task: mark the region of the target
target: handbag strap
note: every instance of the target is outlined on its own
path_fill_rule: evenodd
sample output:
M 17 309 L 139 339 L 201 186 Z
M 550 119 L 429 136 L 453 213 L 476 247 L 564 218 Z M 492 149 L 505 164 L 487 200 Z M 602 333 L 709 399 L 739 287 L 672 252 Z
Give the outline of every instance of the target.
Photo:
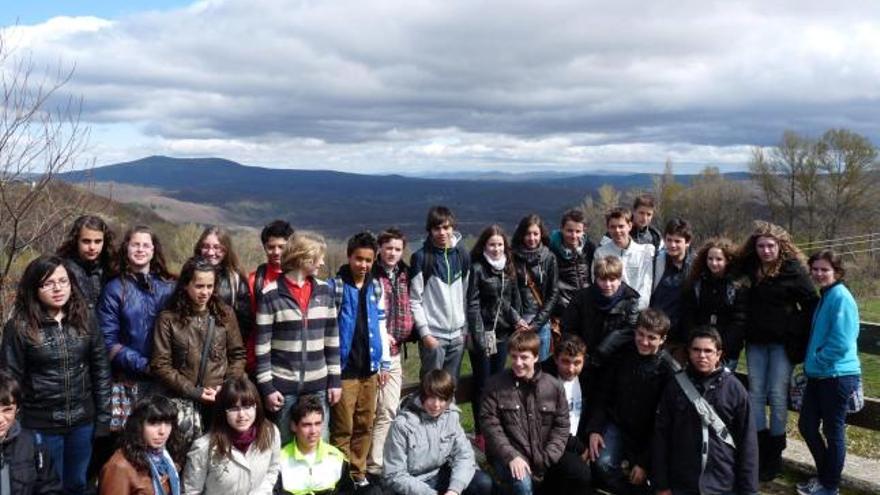
M 526 284 L 529 288 L 539 307 L 543 307 L 543 298 L 532 277 L 531 276 L 530 271 L 527 265 L 523 267 L 524 271 L 525 278 Z
M 204 377 L 208 362 L 208 355 L 214 338 L 215 330 L 215 321 L 213 316 L 208 316 L 208 328 L 204 346 L 201 355 L 200 366 L 195 386 L 199 388 L 202 387 Z

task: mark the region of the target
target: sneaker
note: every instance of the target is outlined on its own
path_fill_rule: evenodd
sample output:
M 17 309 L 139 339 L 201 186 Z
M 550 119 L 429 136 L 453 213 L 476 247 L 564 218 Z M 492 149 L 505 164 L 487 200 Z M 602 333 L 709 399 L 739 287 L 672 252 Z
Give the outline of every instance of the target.
M 799 495 L 810 495 L 814 491 L 821 486 L 821 485 L 817 477 L 812 477 L 807 480 L 796 484 L 796 489 Z

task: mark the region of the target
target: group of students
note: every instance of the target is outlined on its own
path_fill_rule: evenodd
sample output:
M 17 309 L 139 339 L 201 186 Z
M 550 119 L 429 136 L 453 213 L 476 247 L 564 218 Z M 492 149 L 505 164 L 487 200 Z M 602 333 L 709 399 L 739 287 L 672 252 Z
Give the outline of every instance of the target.
M 804 361 L 808 379 L 799 427 L 816 461 L 818 476 L 799 487 L 800 493 L 836 494 L 844 461 L 844 415 L 861 384 L 855 345 L 859 317 L 852 296 L 840 282 L 844 271 L 838 255 L 822 250 L 808 263 L 822 299 L 807 274 L 803 258 L 783 229 L 763 221 L 738 251 L 726 239 L 710 239 L 694 253 L 689 223 L 673 218 L 662 233 L 652 226 L 653 198 L 643 194 L 630 210 L 617 207 L 605 216 L 607 235 L 596 245 L 586 236 L 583 212 L 568 210 L 553 233 L 536 214 L 524 217 L 510 240 L 498 224 L 486 228 L 468 253 L 448 207 L 429 209 L 424 244 L 404 263 L 407 239 L 399 229 L 355 234 L 346 244 L 348 262 L 326 279 L 318 278 L 327 248 L 321 236 L 295 232 L 286 221 L 271 222 L 260 234 L 267 261 L 248 275 L 241 269 L 228 232 L 213 226 L 204 230 L 177 278 L 168 272 L 158 236 L 145 226 L 128 229 L 115 251 L 113 231 L 98 216 L 79 217 L 56 256 L 40 256 L 28 265 L 19 284 L 14 313 L 5 326 L 0 359 L 0 440 L 0 493 L 88 493 L 94 476 L 101 494 L 260 493 L 372 493 L 486 495 L 505 489 L 517 494 L 571 489 L 583 492 L 597 485 L 616 493 L 757 493 L 757 480 L 778 476 L 785 437 L 788 387 L 793 364 Z M 496 477 L 478 469 L 453 399 L 465 350 L 473 367 L 474 445 L 485 452 Z M 409 342 L 418 342 L 421 381 L 418 393 L 401 399 L 404 356 Z M 744 346 L 748 360 L 749 391 L 732 374 Z

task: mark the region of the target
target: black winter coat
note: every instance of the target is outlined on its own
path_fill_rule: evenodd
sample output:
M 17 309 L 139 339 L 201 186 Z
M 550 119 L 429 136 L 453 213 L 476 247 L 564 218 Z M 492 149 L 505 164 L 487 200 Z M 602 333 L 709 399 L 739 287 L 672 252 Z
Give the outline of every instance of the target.
M 102 336 L 92 323 L 87 334 L 81 336 L 64 320 L 60 323 L 52 319 L 45 320 L 42 325 L 42 341 L 36 344 L 26 337 L 23 320 L 14 316 L 6 325 L 3 340 L 3 350 L 0 354 L 0 365 L 9 371 L 20 383 L 22 391 L 21 407 L 23 424 L 28 428 L 42 431 L 63 433 L 74 427 L 96 422 L 98 428 L 109 425 L 111 381 L 110 368 Z
M 791 360 L 796 363 L 803 361 L 810 330 L 813 312 L 818 301 L 818 294 L 805 269 L 798 260 L 789 259 L 783 262 L 779 272 L 776 276 L 757 281 L 753 270 L 750 274 L 752 283 L 748 308 L 748 323 L 746 335 L 746 342 L 758 344 L 784 344 Z
M 10 487 L 12 495 L 61 495 L 63 491 L 61 483 L 44 443 L 37 445 L 35 441 L 35 434 L 27 429 L 22 428 L 17 421 L 9 430 L 6 437 L 0 443 L 0 469 L 8 467 L 10 474 Z
M 499 271 L 490 266 L 484 258 L 472 260 L 471 272 L 469 280 L 467 317 L 470 333 L 475 336 L 485 331 L 495 330 L 498 338 L 505 338 L 512 333 L 517 322 L 521 319 L 519 310 L 520 306 L 520 297 L 515 278 L 511 277 L 506 271 Z
M 246 277 L 238 273 L 230 273 L 225 270 L 220 270 L 217 274 L 218 278 L 215 291 L 219 298 L 234 310 L 240 332 L 244 342 L 254 325 L 254 317 L 251 310 L 250 296 Z
M 100 296 L 101 292 L 106 281 L 105 272 L 99 263 L 82 261 L 76 258 L 66 260 L 65 266 L 72 275 L 90 310 L 94 311 Z
M 720 279 L 705 272 L 700 278 L 686 288 L 683 294 L 682 309 L 682 324 L 686 336 L 697 326 L 706 325 L 714 326 L 721 334 L 725 359 L 737 359 L 741 352 L 748 322 L 749 288 L 741 281 L 735 280 L 730 274 Z
M 562 244 L 561 238 L 557 238 L 558 232 L 554 232 L 551 238 L 551 251 L 556 258 L 558 269 L 558 294 L 556 306 L 554 310 L 554 316 L 562 316 L 577 291 L 592 285 L 592 266 L 596 245 L 588 238 L 584 236 L 584 246 L 579 253 L 566 252 Z
M 622 282 L 621 287 L 624 296 L 608 311 L 603 311 L 599 308 L 600 292 L 596 285 L 577 291 L 562 318 L 562 333 L 572 333 L 581 337 L 587 343 L 588 365 L 593 368 L 601 366 L 614 355 L 633 345 L 635 328 L 639 313 L 639 293 Z
M 586 429 L 588 435 L 594 433 L 603 434 L 608 422 L 613 422 L 620 430 L 624 439 L 624 454 L 631 462 L 646 469 L 650 468 L 651 446 L 649 440 L 653 434 L 656 409 L 663 391 L 672 375 L 672 371 L 659 355 L 641 356 L 634 347 L 630 347 L 620 359 L 616 360 L 601 372 L 594 398 L 589 404 L 591 410 L 589 423 Z
M 558 284 L 559 275 L 556 258 L 547 247 L 542 245 L 538 248 L 537 253 L 532 254 L 516 251 L 514 255 L 517 277 L 517 283 L 521 300 L 521 315 L 534 315 L 529 324 L 536 331 L 547 323 L 557 302 L 559 293 Z M 541 297 L 543 304 L 539 304 L 529 286 L 526 276 L 534 285 Z
M 715 494 L 733 492 L 739 494 L 758 494 L 758 459 L 757 436 L 754 422 L 751 417 L 749 394 L 733 373 L 721 367 L 705 377 L 698 377 L 688 372 L 688 377 L 702 395 L 713 407 L 726 426 L 737 446 L 736 450 L 724 443 L 710 428 L 707 467 L 701 470 L 702 432 L 702 421 L 695 408 L 674 379 L 670 380 L 662 395 L 657 411 L 654 435 L 651 477 L 656 491 L 672 489 L 685 494 Z

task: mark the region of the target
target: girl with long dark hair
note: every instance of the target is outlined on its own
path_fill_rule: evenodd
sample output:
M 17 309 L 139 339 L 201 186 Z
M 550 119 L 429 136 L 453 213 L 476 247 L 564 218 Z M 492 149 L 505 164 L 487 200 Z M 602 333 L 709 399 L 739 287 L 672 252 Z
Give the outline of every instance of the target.
M 66 493 L 82 493 L 86 488 L 86 473 L 92 450 L 93 436 L 107 433 L 110 421 L 110 371 L 102 337 L 73 278 L 61 258 L 54 256 L 41 256 L 28 265 L 19 284 L 14 311 L 4 330 L 1 364 L 21 383 L 22 394 L 21 405 L 23 426 L 41 434 L 54 464 L 58 470 Z
M 279 432 L 273 423 L 266 418 L 259 393 L 253 383 L 245 375 L 225 381 L 216 399 L 217 412 L 210 432 L 196 440 L 189 452 L 184 473 L 184 494 L 191 495 L 222 493 L 229 495 L 271 495 L 278 478 L 281 442 Z
M 254 324 L 253 316 L 250 306 L 250 297 L 247 277 L 240 264 L 229 232 L 218 226 L 209 226 L 204 229 L 193 249 L 193 256 L 202 258 L 216 268 L 216 274 L 215 292 L 221 300 L 235 311 L 239 329 L 245 341 Z
M 489 377 L 503 370 L 507 359 L 507 340 L 515 330 L 527 330 L 528 326 L 519 314 L 520 300 L 513 258 L 508 238 L 500 225 L 491 225 L 482 231 L 471 252 L 471 272 L 469 280 L 467 313 L 469 332 L 469 350 L 474 380 L 474 417 L 479 418 L 480 393 Z M 480 436 L 479 425 L 475 421 L 476 433 Z
M 538 358 L 543 361 L 549 357 L 552 337 L 551 324 L 552 313 L 558 299 L 559 290 L 558 286 L 559 274 L 556 257 L 547 246 L 549 239 L 549 233 L 541 218 L 535 214 L 530 214 L 520 220 L 512 240 L 518 290 L 520 294 L 523 318 L 530 329 L 537 332 L 541 341 Z
M 221 384 L 226 379 L 243 375 L 245 362 L 245 351 L 234 313 L 217 295 L 215 286 L 216 274 L 215 267 L 202 258 L 191 258 L 183 266 L 175 291 L 168 302 L 167 309 L 158 316 L 153 337 L 153 352 L 150 366 L 151 372 L 170 395 L 180 400 L 177 408 L 193 414 L 181 415 L 181 421 L 188 420 L 188 424 L 179 424 L 185 439 L 190 442 L 202 433 L 201 410 L 213 406 Z
M 112 251 L 114 247 L 114 233 L 102 218 L 91 215 L 84 215 L 77 218 L 72 225 L 66 238 L 58 249 L 56 254 L 68 261 L 67 267 L 77 281 L 77 285 L 90 309 L 94 309 L 97 304 L 101 291 L 108 280 L 113 276 L 112 259 Z
M 135 387 L 137 398 L 148 394 L 151 383 L 149 372 L 149 362 L 152 352 L 153 330 L 156 317 L 165 306 L 174 289 L 174 277 L 167 269 L 161 243 L 156 235 L 148 226 L 137 226 L 127 231 L 117 251 L 118 276 L 107 283 L 98 304 L 97 316 L 111 362 L 115 380 Z M 120 423 L 112 425 L 117 429 L 122 428 Z
M 722 363 L 732 371 L 736 370 L 743 344 L 747 321 L 748 295 L 748 284 L 734 274 L 733 268 L 736 258 L 736 253 L 731 241 L 725 238 L 711 238 L 702 245 L 695 256 L 688 281 L 682 296 L 682 322 L 686 335 L 699 326 L 709 325 L 717 329 L 724 345 Z
M 176 467 L 181 463 L 182 441 L 176 424 L 177 410 L 168 398 L 158 395 L 150 395 L 135 404 L 122 434 L 120 446 L 102 469 L 99 485 L 99 495 L 181 495 L 180 479 Z

